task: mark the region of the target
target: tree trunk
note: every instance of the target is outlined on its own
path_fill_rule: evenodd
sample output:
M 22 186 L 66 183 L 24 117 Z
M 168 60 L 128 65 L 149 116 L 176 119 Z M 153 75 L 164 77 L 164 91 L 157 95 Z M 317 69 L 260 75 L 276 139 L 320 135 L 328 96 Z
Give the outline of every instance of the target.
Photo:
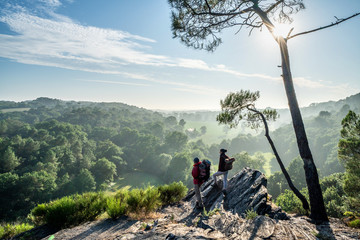
M 259 8 L 255 0 L 253 8 L 262 20 L 262 21 L 279 45 L 280 47 L 282 63 L 283 80 L 290 110 L 299 151 L 301 158 L 303 159 L 307 185 L 309 193 L 311 212 L 310 218 L 311 218 L 316 222 L 328 221 L 322 193 L 319 182 L 317 170 L 309 147 L 307 138 L 299 107 L 297 101 L 290 69 L 290 63 L 286 39 L 282 37 L 276 36 L 273 34 L 274 26 L 268 17 L 266 13 Z
M 306 198 L 304 197 L 294 185 L 286 169 L 283 164 L 281 159 L 273 142 L 269 134 L 269 131 L 266 119 L 264 115 L 261 112 L 254 109 L 248 108 L 248 110 L 252 111 L 260 115 L 260 117 L 261 117 L 265 127 L 265 135 L 273 151 L 277 161 L 281 169 L 281 170 L 285 177 L 290 188 L 294 193 L 300 200 L 302 203 L 302 205 L 305 210 L 309 210 L 309 205 Z
M 318 175 L 317 171 L 311 152 L 308 142 L 300 110 L 298 104 L 294 88 L 293 83 L 292 77 L 290 69 L 290 64 L 288 50 L 286 40 L 282 37 L 278 37 L 278 43 L 280 47 L 282 63 L 282 69 L 283 75 L 282 75 L 286 93 L 288 99 L 288 103 L 291 114 L 298 147 L 301 158 L 303 159 L 307 185 L 310 199 L 311 213 L 310 217 L 317 222 L 328 221 L 326 210 L 324 204 L 322 192 L 320 187 Z

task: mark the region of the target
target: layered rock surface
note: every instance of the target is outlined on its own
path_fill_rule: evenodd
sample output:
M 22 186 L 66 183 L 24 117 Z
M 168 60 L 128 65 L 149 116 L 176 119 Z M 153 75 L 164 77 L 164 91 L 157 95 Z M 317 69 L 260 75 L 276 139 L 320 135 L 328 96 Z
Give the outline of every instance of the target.
M 226 190 L 227 194 L 225 196 L 222 191 L 222 180 L 218 180 L 218 185 L 215 184 L 212 178 L 202 185 L 201 189 L 203 198 L 204 206 L 205 204 L 207 210 L 219 209 L 222 208 L 235 214 L 242 215 L 248 210 L 253 210 L 262 215 L 271 212 L 271 206 L 268 202 L 268 194 L 266 186 L 267 182 L 265 175 L 258 171 L 249 168 L 245 168 L 240 172 L 238 173 L 230 179 Z M 192 189 L 185 198 L 184 200 L 194 202 L 196 201 L 194 192 Z

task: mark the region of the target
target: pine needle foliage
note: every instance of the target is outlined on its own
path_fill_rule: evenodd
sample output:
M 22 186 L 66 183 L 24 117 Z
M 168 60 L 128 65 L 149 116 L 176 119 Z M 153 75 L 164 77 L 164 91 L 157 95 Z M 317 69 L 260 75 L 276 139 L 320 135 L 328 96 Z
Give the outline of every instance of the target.
M 259 99 L 260 95 L 259 91 L 252 92 L 248 90 L 241 90 L 237 92 L 230 92 L 225 98 L 225 99 L 220 101 L 222 111 L 217 117 L 217 121 L 222 124 L 226 124 L 232 128 L 236 127 L 242 119 L 250 128 L 257 129 L 263 123 L 263 119 L 261 117 L 261 113 L 265 118 L 266 120 L 270 120 L 274 121 L 278 118 L 278 114 L 275 109 L 266 109 L 261 111 L 256 108 L 255 102 Z

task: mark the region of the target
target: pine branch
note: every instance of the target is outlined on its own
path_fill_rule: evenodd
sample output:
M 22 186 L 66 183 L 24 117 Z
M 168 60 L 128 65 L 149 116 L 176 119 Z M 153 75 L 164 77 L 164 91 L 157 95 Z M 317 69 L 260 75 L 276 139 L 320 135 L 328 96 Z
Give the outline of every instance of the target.
M 360 12 L 356 13 L 349 17 L 343 19 L 339 19 L 336 17 L 334 17 L 338 20 L 334 23 L 331 23 L 331 24 L 321 27 L 308 31 L 303 32 L 295 34 L 291 36 L 288 36 L 287 39 L 288 40 L 295 37 L 306 34 L 314 32 L 331 27 L 339 24 L 350 19 L 359 15 L 360 15 Z

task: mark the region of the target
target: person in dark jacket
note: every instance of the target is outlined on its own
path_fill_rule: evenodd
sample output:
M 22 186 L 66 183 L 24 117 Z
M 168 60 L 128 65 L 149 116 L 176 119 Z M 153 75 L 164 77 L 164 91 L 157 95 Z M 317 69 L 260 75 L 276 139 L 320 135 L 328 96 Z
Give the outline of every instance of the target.
M 199 171 L 199 166 L 201 163 L 198 158 L 197 157 L 193 159 L 194 163 L 192 171 L 193 181 L 194 185 L 194 189 L 197 201 L 196 202 L 196 208 L 203 208 L 203 203 L 201 194 L 200 190 L 201 184 L 202 186 L 203 181 L 199 180 L 200 170 Z
M 219 160 L 218 171 L 212 175 L 214 180 L 215 186 L 219 186 L 217 184 L 217 176 L 223 175 L 223 186 L 222 190 L 224 194 L 226 194 L 227 182 L 227 178 L 228 172 L 225 168 L 226 161 L 228 161 L 232 158 L 229 158 L 225 153 L 228 151 L 225 149 L 220 149 L 220 155 Z

